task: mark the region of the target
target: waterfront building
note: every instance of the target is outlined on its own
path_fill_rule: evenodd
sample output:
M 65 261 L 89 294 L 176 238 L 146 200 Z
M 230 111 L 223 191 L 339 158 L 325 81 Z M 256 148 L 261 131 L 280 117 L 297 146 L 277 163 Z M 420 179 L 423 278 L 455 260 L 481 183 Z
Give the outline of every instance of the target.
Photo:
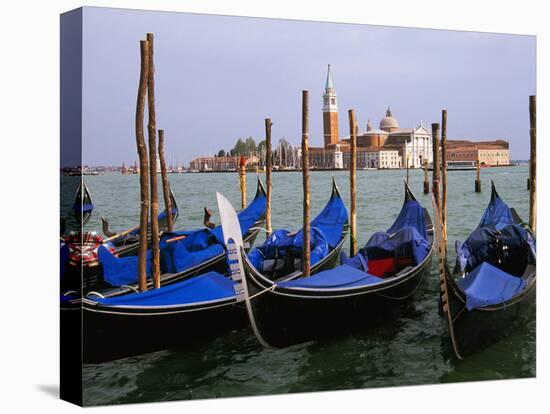
M 382 148 L 362 147 L 358 147 L 356 153 L 357 157 L 356 164 L 357 169 L 365 169 L 369 168 L 382 169 L 390 169 L 401 168 L 401 156 L 398 150 Z M 347 151 L 343 153 L 344 164 L 344 168 L 348 169 L 350 164 L 351 152 Z
M 466 162 L 471 161 L 475 161 L 479 158 L 481 166 L 495 166 L 510 165 L 509 152 L 509 142 L 500 139 L 492 141 L 479 141 L 475 142 L 466 140 L 448 140 L 447 157 L 448 161 L 461 161 Z
M 216 171 L 236 171 L 239 165 L 240 160 L 240 156 L 208 156 L 204 157 L 198 157 L 190 162 L 190 169 L 203 172 Z M 246 157 L 246 166 L 251 165 L 258 164 L 259 158 L 255 156 Z

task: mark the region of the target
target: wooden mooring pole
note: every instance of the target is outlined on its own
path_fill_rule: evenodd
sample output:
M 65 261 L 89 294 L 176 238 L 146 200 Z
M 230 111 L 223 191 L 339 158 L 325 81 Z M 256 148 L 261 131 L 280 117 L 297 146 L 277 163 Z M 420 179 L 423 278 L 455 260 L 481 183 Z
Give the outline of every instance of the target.
M 429 194 L 430 190 L 428 175 L 428 161 L 426 158 L 424 161 L 424 175 L 423 190 L 424 194 Z
M 166 220 L 167 224 L 166 228 L 168 232 L 173 232 L 173 225 L 172 212 L 173 206 L 171 205 L 170 188 L 168 179 L 167 174 L 167 170 L 164 147 L 164 130 L 159 128 L 158 133 L 159 138 L 158 147 L 158 152 L 160 160 L 161 172 L 162 185 L 164 202 L 166 213 Z
M 139 162 L 140 188 L 140 226 L 139 237 L 138 260 L 138 282 L 139 290 L 142 292 L 147 290 L 147 264 L 146 260 L 147 248 L 149 202 L 148 171 L 149 170 L 147 152 L 147 147 L 145 142 L 143 125 L 144 119 L 145 98 L 147 91 L 147 81 L 149 70 L 149 53 L 148 42 L 142 40 L 140 43 L 140 56 L 141 62 L 139 83 L 136 108 L 135 127 L 136 139 Z
M 148 96 L 148 128 L 149 160 L 150 189 L 151 199 L 150 211 L 151 233 L 151 245 L 152 255 L 151 259 L 153 284 L 155 288 L 160 288 L 160 259 L 159 236 L 158 211 L 158 190 L 157 173 L 156 118 L 155 99 L 154 76 L 154 38 L 152 33 L 147 33 L 147 39 L 149 50 L 149 57 L 148 88 L 147 94 Z
M 533 95 L 529 97 L 530 129 L 530 148 L 529 181 L 530 185 L 529 214 L 529 226 L 533 233 L 536 234 L 536 96 Z
M 357 152 L 356 148 L 357 130 L 357 125 L 354 110 L 349 110 L 348 113 L 349 117 L 350 137 L 350 161 L 349 165 L 350 179 L 350 204 L 351 208 L 350 217 L 350 256 L 353 257 L 356 255 L 356 181 L 356 164 Z
M 476 167 L 476 174 L 475 187 L 475 191 L 476 193 L 480 193 L 481 191 L 481 187 L 480 170 L 481 164 L 479 156 L 479 150 L 477 150 Z
M 244 156 L 240 157 L 239 167 L 238 172 L 239 170 L 239 177 L 241 196 L 241 207 L 243 210 L 246 206 L 246 161 Z
M 265 119 L 266 141 L 266 161 L 265 165 L 266 169 L 266 184 L 267 188 L 266 201 L 266 238 L 270 236 L 272 231 L 271 222 L 271 214 L 272 182 L 272 160 L 271 131 L 272 123 L 271 119 L 267 118 Z
M 305 89 L 302 93 L 302 140 L 301 144 L 302 148 L 302 164 L 303 186 L 303 234 L 302 257 L 302 268 L 304 277 L 308 277 L 310 274 L 310 189 L 309 166 L 309 146 L 308 142 L 309 128 L 309 92 Z
M 447 229 L 446 225 L 447 209 L 446 210 L 447 204 L 447 110 L 443 109 L 442 112 L 441 137 L 441 163 L 442 167 L 441 176 L 442 185 L 441 192 L 441 210 L 442 230 L 442 234 L 444 242 L 446 249 L 447 241 Z
M 433 151 L 433 171 L 432 186 L 432 190 L 437 207 L 438 213 L 440 215 L 441 208 L 440 189 L 440 156 L 439 158 L 440 150 L 440 142 L 439 138 L 440 130 L 440 123 L 432 123 L 432 129 Z

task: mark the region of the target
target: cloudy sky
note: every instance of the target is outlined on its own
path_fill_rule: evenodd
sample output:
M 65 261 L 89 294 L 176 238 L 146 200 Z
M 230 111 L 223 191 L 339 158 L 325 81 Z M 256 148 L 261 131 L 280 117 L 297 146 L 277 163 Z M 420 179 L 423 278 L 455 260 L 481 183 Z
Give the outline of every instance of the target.
M 155 34 L 157 127 L 165 129 L 167 153 L 170 162 L 186 162 L 198 156 L 215 154 L 219 149 L 230 149 L 238 137 L 263 138 L 265 117 L 272 117 L 274 139 L 284 138 L 299 145 L 301 126 L 301 90 L 310 90 L 310 143 L 315 146 L 322 146 L 322 127 L 321 98 L 326 75 L 327 64 L 331 64 L 340 107 L 340 135 L 348 135 L 347 109 L 355 108 L 362 132 L 369 118 L 376 127 L 389 104 L 402 128 L 438 122 L 442 108 L 448 109 L 448 134 L 450 139 L 505 139 L 510 141 L 512 159 L 528 159 L 528 96 L 535 93 L 535 37 L 524 36 L 376 26 L 249 18 L 85 7 L 83 17 L 83 163 L 94 165 L 120 165 L 123 161 L 132 164 L 137 157 L 134 130 L 135 105 L 139 73 L 139 42 L 149 31 Z

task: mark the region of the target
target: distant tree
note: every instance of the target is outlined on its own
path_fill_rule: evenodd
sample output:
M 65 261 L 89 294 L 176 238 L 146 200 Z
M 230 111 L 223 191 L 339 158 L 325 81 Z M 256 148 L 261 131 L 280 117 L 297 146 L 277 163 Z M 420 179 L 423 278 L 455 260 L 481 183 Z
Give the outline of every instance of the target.
M 236 143 L 232 151 L 232 155 L 235 156 L 241 156 L 246 154 L 247 150 L 247 146 L 245 142 L 240 138 L 239 138 Z
M 256 149 L 258 153 L 260 153 L 266 149 L 266 142 L 265 140 L 261 140 L 257 145 Z
M 257 148 L 256 147 L 256 143 L 255 141 L 252 137 L 248 137 L 246 140 L 245 144 L 246 148 L 246 153 L 249 154 L 255 153 Z
M 225 157 L 226 155 L 226 154 L 225 150 L 221 149 L 221 151 L 220 149 L 217 155 L 217 157 Z

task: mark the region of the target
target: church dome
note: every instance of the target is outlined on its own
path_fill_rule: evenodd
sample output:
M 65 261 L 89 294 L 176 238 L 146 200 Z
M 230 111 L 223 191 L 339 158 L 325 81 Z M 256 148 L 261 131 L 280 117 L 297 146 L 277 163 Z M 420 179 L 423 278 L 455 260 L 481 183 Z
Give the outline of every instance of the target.
M 390 132 L 395 129 L 398 129 L 399 127 L 398 121 L 392 116 L 391 109 L 388 107 L 386 114 L 386 116 L 381 120 L 379 128 L 388 132 Z

